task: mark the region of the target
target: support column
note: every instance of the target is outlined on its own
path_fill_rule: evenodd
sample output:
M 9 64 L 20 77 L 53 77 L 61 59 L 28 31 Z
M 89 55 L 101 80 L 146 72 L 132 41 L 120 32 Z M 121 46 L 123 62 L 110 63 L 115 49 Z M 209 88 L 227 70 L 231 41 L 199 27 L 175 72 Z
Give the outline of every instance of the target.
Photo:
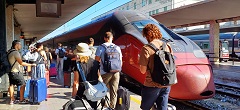
M 14 40 L 14 25 L 13 10 L 13 5 L 9 5 L 6 9 L 6 27 L 7 31 L 6 29 L 6 37 L 7 35 L 6 39 L 7 45 L 7 50 L 11 48 L 12 41 Z
M 14 27 L 14 39 L 19 40 L 20 40 L 21 31 L 20 27 Z
M 215 20 L 211 20 L 213 21 L 210 21 L 210 25 L 209 34 L 210 35 L 209 40 L 209 47 L 210 45 L 209 50 L 209 58 L 210 62 L 215 63 L 219 61 L 219 26 L 220 28 L 219 24 L 219 22 L 218 24 Z
M 6 1 L 4 0 L 0 0 L 0 42 L 1 40 L 0 47 L 0 57 L 2 56 L 5 51 L 6 53 L 6 17 L 5 19 L 6 15 L 5 16 L 6 12 Z

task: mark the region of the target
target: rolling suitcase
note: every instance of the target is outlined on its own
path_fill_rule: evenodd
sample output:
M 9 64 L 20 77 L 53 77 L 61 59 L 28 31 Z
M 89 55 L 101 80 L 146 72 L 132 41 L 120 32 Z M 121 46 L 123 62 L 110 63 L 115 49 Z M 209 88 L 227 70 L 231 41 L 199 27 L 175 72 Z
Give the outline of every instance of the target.
M 47 70 L 45 70 L 45 74 L 46 82 L 47 87 L 49 87 L 50 83 L 49 76 L 49 71 Z
M 82 99 L 78 100 L 72 99 L 71 98 L 68 102 L 63 105 L 63 110 L 93 110 L 93 109 L 87 101 L 88 100 Z
M 56 67 L 54 63 L 51 63 L 50 66 L 50 68 Z
M 30 87 L 29 96 L 29 100 L 30 104 L 41 104 L 39 103 L 43 101 L 46 100 L 47 96 L 47 89 L 46 82 L 46 78 L 40 78 L 36 79 L 31 79 L 30 82 Z
M 64 74 L 64 87 L 68 87 L 71 88 L 73 84 L 74 79 L 74 75 L 73 72 L 65 71 Z
M 49 72 L 49 76 L 52 77 L 56 77 L 57 75 L 57 71 L 56 67 L 51 67 Z
M 26 84 L 24 94 L 24 98 L 29 98 L 30 85 L 30 80 L 26 80 Z

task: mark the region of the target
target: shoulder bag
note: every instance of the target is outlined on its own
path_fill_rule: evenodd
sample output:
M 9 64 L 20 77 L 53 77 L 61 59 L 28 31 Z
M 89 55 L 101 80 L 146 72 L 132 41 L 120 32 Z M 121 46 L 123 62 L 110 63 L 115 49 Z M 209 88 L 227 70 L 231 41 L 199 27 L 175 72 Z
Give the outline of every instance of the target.
M 95 85 L 90 84 L 86 79 L 85 75 L 83 71 L 80 63 L 79 62 L 75 62 L 77 63 L 77 67 L 78 71 L 80 74 L 83 81 L 83 83 L 85 87 L 84 95 L 85 95 L 88 100 L 94 101 L 98 101 L 105 97 L 107 94 L 107 88 L 105 84 L 106 83 L 104 83 L 100 81 Z

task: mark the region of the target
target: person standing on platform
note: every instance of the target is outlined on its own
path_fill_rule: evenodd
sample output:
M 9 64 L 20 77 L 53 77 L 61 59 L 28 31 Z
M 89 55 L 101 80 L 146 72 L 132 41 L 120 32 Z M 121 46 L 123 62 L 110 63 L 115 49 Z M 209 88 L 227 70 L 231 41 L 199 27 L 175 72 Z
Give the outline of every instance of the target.
M 45 69 L 45 64 L 47 57 L 45 51 L 43 49 L 43 44 L 41 43 L 37 43 L 36 46 L 38 54 L 38 57 L 36 61 L 37 65 L 36 70 L 36 72 L 34 76 L 36 78 L 45 78 L 45 71 L 46 67 Z
M 90 57 L 94 59 L 95 59 L 96 48 L 94 46 L 94 39 L 93 38 L 89 38 L 87 42 L 89 46 L 89 48 L 92 52 L 92 53 Z
M 49 53 L 49 49 L 46 47 L 44 47 L 44 51 L 45 49 L 47 59 L 46 64 L 46 69 L 50 70 L 48 69 L 50 69 L 50 65 L 52 61 L 52 55 L 50 51 Z
M 61 80 L 62 78 L 63 80 L 63 68 L 64 58 L 66 51 L 62 46 L 62 44 L 60 43 L 58 43 L 58 47 L 55 51 L 55 53 L 57 56 L 57 71 L 58 73 L 57 78 Z
M 76 62 L 79 62 L 83 70 L 85 75 L 86 75 L 86 80 L 90 82 L 93 85 L 97 84 L 99 80 L 100 81 L 103 82 L 102 78 L 99 72 L 99 62 L 90 57 L 90 56 L 92 53 L 92 52 L 89 48 L 88 44 L 84 43 L 79 43 L 76 47 L 76 48 L 73 52 L 76 56 L 76 61 L 73 69 L 74 71 L 74 81 L 72 95 L 76 100 L 80 100 L 81 98 L 85 97 L 83 93 L 84 93 L 85 89 L 83 82 L 83 81 L 79 72 L 78 71 Z M 93 102 L 94 101 L 87 100 L 91 107 L 95 109 L 93 110 L 97 110 L 97 101 Z
M 140 71 L 142 74 L 146 74 L 146 78 L 143 85 L 141 95 L 142 99 L 140 108 L 143 110 L 150 110 L 154 104 L 155 102 L 157 106 L 157 110 L 167 110 L 169 93 L 170 93 L 170 86 L 162 86 L 159 84 L 152 81 L 151 75 L 150 71 L 152 71 L 154 66 L 154 56 L 155 52 L 150 46 L 146 45 L 144 45 L 141 50 L 140 55 L 139 63 L 140 65 Z M 151 43 L 157 47 L 159 47 L 163 45 L 163 41 L 159 40 L 162 39 L 162 35 L 158 27 L 153 24 L 149 24 L 144 27 L 142 32 L 144 37 L 147 39 L 148 43 Z M 170 49 L 166 48 L 166 51 L 170 52 Z
M 122 65 L 122 55 L 120 47 L 116 45 L 112 42 L 113 40 L 113 34 L 110 32 L 106 32 L 104 37 L 105 43 L 104 43 L 97 48 L 95 56 L 95 60 L 99 61 L 100 63 L 100 72 L 102 76 L 104 83 L 109 87 L 110 91 L 110 106 L 113 110 L 115 108 L 117 100 L 117 93 L 119 82 L 120 77 L 120 73 Z M 109 48 L 113 49 L 114 53 L 116 53 L 117 59 L 118 61 L 116 62 L 118 66 L 120 69 L 112 71 L 107 71 L 103 68 L 106 67 L 103 63 L 106 59 L 104 58 L 106 51 L 107 53 L 108 48 L 111 49 Z M 111 62 L 112 64 L 115 62 Z
M 22 61 L 20 53 L 18 52 L 21 48 L 21 44 L 20 41 L 16 40 L 15 39 L 12 43 L 12 47 L 11 48 L 8 52 L 8 60 L 12 68 L 11 67 L 11 72 L 9 74 L 9 79 L 10 85 L 9 90 L 10 98 L 10 102 L 9 104 L 11 105 L 15 103 L 18 103 L 15 99 L 14 96 L 14 85 L 21 86 L 20 89 L 20 98 L 19 103 L 27 103 L 26 102 L 26 100 L 24 98 L 25 85 L 25 81 L 22 73 L 20 73 L 20 68 L 21 64 L 23 66 L 36 66 L 36 64 L 30 64 Z

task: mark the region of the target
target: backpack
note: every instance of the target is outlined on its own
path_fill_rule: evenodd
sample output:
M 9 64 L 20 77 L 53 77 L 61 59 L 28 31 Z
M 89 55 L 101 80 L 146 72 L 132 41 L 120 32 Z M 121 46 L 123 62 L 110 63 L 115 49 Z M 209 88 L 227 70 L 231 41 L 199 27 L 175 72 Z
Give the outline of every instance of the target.
M 151 69 L 151 76 L 153 81 L 162 85 L 163 86 L 169 86 L 177 83 L 176 71 L 176 67 L 175 62 L 173 56 L 170 52 L 165 51 L 166 44 L 164 41 L 162 47 L 159 51 L 159 49 L 155 47 L 155 45 L 151 43 L 147 45 L 149 46 L 153 49 L 155 50 L 154 59 L 154 66 L 152 71 Z
M 13 65 L 11 65 L 8 59 L 8 55 L 12 52 L 17 50 L 10 50 L 7 52 L 1 57 L 0 62 L 0 69 L 1 71 L 6 73 L 10 73 L 12 68 L 16 62 L 16 59 Z
M 104 57 L 103 66 L 103 70 L 108 73 L 111 72 L 120 72 L 121 70 L 121 65 L 120 54 L 118 50 L 117 49 L 118 46 L 117 45 L 113 45 L 107 46 L 103 44 L 102 45 L 105 49 Z
M 115 109 L 118 110 L 129 110 L 130 106 L 130 92 L 125 88 L 121 86 L 119 86 L 117 93 L 117 101 Z
M 64 49 L 57 49 L 59 50 L 58 54 L 59 58 L 64 58 L 65 54 L 66 53 L 62 50 Z

